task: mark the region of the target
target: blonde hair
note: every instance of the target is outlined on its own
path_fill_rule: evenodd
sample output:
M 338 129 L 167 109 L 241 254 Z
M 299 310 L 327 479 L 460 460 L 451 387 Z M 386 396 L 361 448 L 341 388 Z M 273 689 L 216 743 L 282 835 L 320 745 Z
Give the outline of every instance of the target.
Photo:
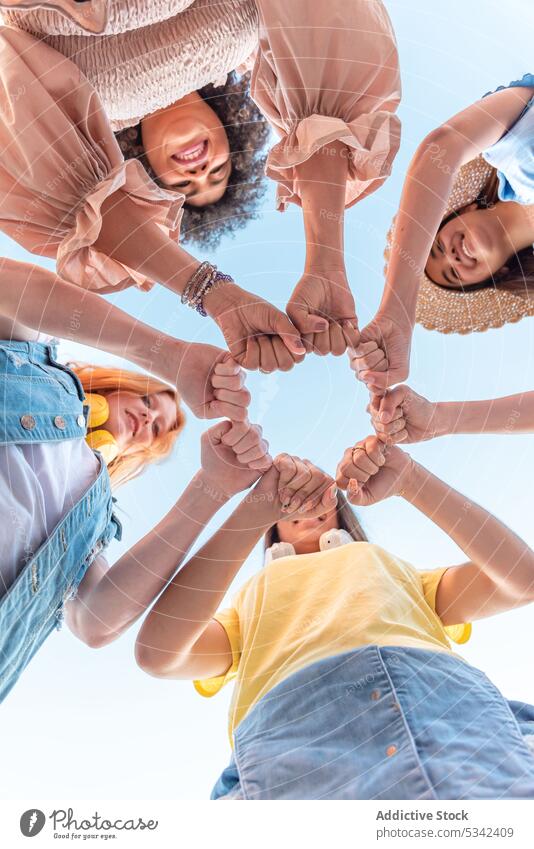
M 140 474 L 148 464 L 165 458 L 170 454 L 178 436 L 185 424 L 185 414 L 181 406 L 181 399 L 178 393 L 170 386 L 148 375 L 104 366 L 96 366 L 79 362 L 69 362 L 68 365 L 78 377 L 86 393 L 98 393 L 104 391 L 128 391 L 141 396 L 166 392 L 172 397 L 176 405 L 176 422 L 169 432 L 157 436 L 149 447 L 143 447 L 132 453 L 120 455 L 107 466 L 112 486 L 116 488 Z

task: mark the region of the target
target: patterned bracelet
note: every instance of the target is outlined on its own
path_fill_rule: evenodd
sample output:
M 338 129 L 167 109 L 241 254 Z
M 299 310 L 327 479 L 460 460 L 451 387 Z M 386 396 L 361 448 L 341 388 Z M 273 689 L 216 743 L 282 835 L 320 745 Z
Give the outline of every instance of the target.
M 203 291 L 199 302 L 196 307 L 197 311 L 204 317 L 206 317 L 207 313 L 204 308 L 203 301 L 206 294 L 215 286 L 230 282 L 234 282 L 232 276 L 223 273 L 215 269 L 215 272 L 207 282 Z

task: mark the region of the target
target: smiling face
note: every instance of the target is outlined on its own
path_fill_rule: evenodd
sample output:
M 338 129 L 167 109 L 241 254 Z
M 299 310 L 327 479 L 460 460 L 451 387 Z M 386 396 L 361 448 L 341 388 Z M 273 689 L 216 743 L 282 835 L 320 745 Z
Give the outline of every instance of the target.
M 177 415 L 176 404 L 171 394 L 167 392 L 161 392 L 143 396 L 130 391 L 116 390 L 105 394 L 109 405 L 109 416 L 104 426 L 106 430 L 110 431 L 117 442 L 121 454 L 125 455 L 151 446 L 154 440 L 174 429 Z
M 224 195 L 232 168 L 229 144 L 225 130 L 215 111 L 194 91 L 174 104 L 153 114 L 142 120 L 141 127 L 143 144 L 148 161 L 158 178 L 166 185 L 178 190 L 186 196 L 186 203 L 192 206 L 203 206 L 214 203 Z
M 503 269 L 512 252 L 510 244 L 504 233 L 499 217 L 495 213 L 495 207 L 488 209 L 478 209 L 476 204 L 471 204 L 465 211 L 449 220 L 441 227 L 433 244 L 425 270 L 428 277 L 436 283 L 452 287 L 465 288 L 492 278 L 495 274 Z
M 291 543 L 295 550 L 296 554 L 314 553 L 319 551 L 319 542 L 321 535 L 327 531 L 339 528 L 336 507 L 315 518 L 282 520 L 277 523 L 277 530 L 280 541 Z

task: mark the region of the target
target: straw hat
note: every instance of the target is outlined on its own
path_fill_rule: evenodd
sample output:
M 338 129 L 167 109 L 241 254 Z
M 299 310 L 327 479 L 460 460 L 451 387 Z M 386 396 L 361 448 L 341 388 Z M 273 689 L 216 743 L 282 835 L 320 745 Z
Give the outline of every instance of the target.
M 497 287 L 481 289 L 470 293 L 443 289 L 436 285 L 423 273 L 421 281 L 416 311 L 416 321 L 427 329 L 447 333 L 467 334 L 473 332 L 479 332 L 517 322 L 526 316 L 534 316 L 534 297 L 504 290 Z M 494 169 L 479 155 L 463 166 L 459 172 L 447 202 L 444 217 L 476 200 Z M 385 254 L 386 270 L 391 249 L 394 220 L 388 233 Z

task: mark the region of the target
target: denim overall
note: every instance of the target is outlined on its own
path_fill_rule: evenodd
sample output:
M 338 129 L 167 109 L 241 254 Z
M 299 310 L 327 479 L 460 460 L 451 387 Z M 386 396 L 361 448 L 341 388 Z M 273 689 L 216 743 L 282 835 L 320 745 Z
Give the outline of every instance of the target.
M 212 792 L 211 799 L 407 799 L 534 799 L 534 757 L 508 703 L 483 673 L 449 653 L 402 647 L 380 647 L 372 645 L 318 661 L 288 677 L 260 699 L 235 729 L 233 758 L 218 780 Z M 528 725 L 533 715 L 527 709 L 520 719 Z M 519 703 L 514 704 L 516 714 L 521 714 Z
M 54 628 L 61 625 L 64 602 L 75 595 L 79 584 L 96 556 L 115 537 L 120 538 L 120 524 L 113 514 L 113 503 L 106 466 L 99 455 L 100 470 L 94 483 L 31 557 L 0 602 L 0 703 L 5 698 L 31 659 Z M 16 444 L 52 442 L 65 439 L 80 439 L 85 437 L 88 408 L 83 405 L 84 393 L 77 376 L 70 370 L 56 361 L 56 344 L 0 341 L 0 444 Z M 7 525 L 4 517 L 0 517 L 4 530 Z

